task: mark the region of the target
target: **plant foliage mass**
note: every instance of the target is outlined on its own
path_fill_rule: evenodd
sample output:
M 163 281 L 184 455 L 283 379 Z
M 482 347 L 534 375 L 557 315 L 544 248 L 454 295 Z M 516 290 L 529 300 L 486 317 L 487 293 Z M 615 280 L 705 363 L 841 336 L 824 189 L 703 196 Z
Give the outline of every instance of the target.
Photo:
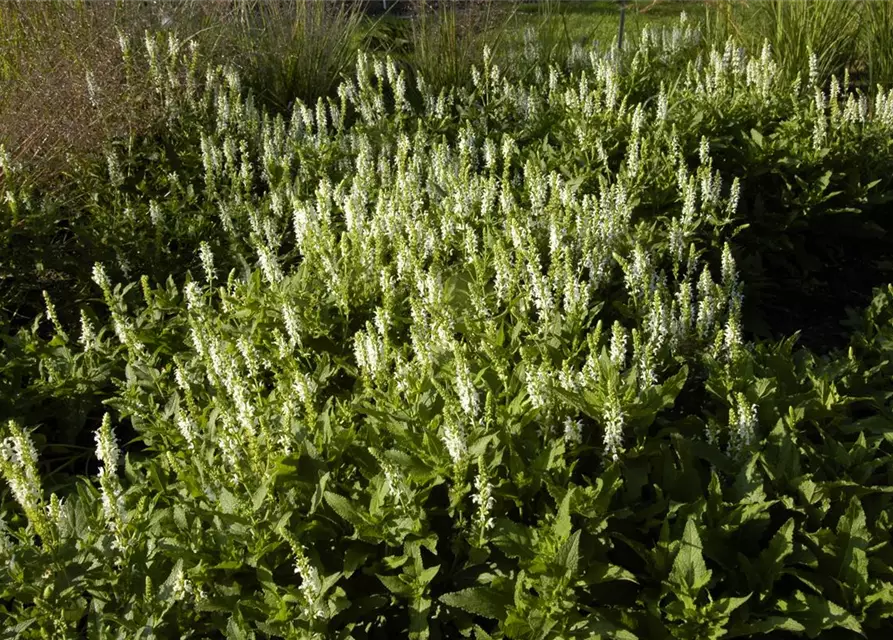
M 197 52 L 153 37 L 127 51 L 146 65 L 177 145 L 114 148 L 95 182 L 96 240 L 108 242 L 116 257 L 88 268 L 91 293 L 73 322 L 60 317 L 49 293 L 33 324 L 5 327 L 0 379 L 4 423 L 0 467 L 5 482 L 0 539 L 0 609 L 5 637 L 582 638 L 882 637 L 893 628 L 891 353 L 893 346 L 893 288 L 886 286 L 883 248 L 866 241 L 857 266 L 880 286 L 851 291 L 847 334 L 833 327 L 847 312 L 820 291 L 847 283 L 822 266 L 884 227 L 893 166 L 893 93 L 854 91 L 844 77 L 824 83 L 807 67 L 791 85 L 768 47 L 748 53 L 732 42 L 699 57 L 700 31 L 684 19 L 675 27 L 647 30 L 625 51 L 574 48 L 566 63 L 541 64 L 520 80 L 484 51 L 468 85 L 435 90 L 407 66 L 363 54 L 333 96 L 274 116 L 260 108 L 233 69 L 201 66 Z M 5 159 L 7 216 L 34 221 L 55 205 Z M 816 348 L 799 347 L 789 319 L 797 320 Z

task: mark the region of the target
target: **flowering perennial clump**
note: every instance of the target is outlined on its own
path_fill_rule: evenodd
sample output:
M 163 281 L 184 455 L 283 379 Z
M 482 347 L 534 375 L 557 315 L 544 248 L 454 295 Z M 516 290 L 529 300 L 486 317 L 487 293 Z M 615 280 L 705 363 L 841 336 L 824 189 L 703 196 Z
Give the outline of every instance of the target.
M 546 61 L 528 36 L 524 54 L 532 73 L 520 77 L 484 50 L 466 85 L 436 89 L 394 59 L 363 54 L 332 95 L 273 114 L 260 107 L 234 68 L 200 68 L 197 50 L 148 32 L 140 48 L 122 36 L 120 46 L 131 71 L 143 59 L 173 129 L 187 141 L 177 162 L 131 188 L 138 159 L 108 152 L 109 205 L 147 241 L 92 269 L 97 303 L 83 304 L 72 327 L 58 296 L 45 293 L 41 316 L 5 343 L 14 355 L 0 369 L 3 409 L 16 416 L 0 436 L 0 470 L 10 492 L 0 514 L 0 608 L 21 637 L 126 636 L 328 637 L 703 638 L 801 632 L 814 638 L 836 625 L 865 636 L 886 628 L 893 614 L 886 543 L 893 516 L 886 489 L 890 452 L 882 380 L 889 380 L 889 292 L 875 299 L 846 360 L 833 363 L 794 349 L 793 340 L 756 340 L 761 299 L 773 290 L 761 276 L 760 233 L 784 233 L 830 207 L 836 216 L 877 202 L 893 134 L 893 92 L 878 91 L 871 99 L 836 79 L 824 87 L 810 66 L 809 87 L 787 88 L 768 44 L 752 56 L 732 41 L 709 51 L 692 21 L 647 31 L 621 51 L 575 46 L 566 62 Z M 95 440 L 71 444 L 73 470 L 60 465 L 53 427 L 75 418 L 93 430 Z M 169 277 L 140 276 L 182 241 L 189 262 Z M 15 215 L 32 197 L 11 187 L 4 204 Z M 738 156 L 776 167 L 770 181 Z

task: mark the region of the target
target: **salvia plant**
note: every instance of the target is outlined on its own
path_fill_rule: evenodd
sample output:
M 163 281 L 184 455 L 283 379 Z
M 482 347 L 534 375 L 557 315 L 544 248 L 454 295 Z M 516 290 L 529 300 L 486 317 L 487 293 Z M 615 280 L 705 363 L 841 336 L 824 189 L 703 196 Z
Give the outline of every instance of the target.
M 624 52 L 575 49 L 566 64 L 540 67 L 534 77 L 518 81 L 485 50 L 468 86 L 437 91 L 390 59 L 359 54 L 355 70 L 330 97 L 274 115 L 259 109 L 233 69 L 201 69 L 197 51 L 149 34 L 143 43 L 149 70 L 182 148 L 153 162 L 126 148 L 110 150 L 93 205 L 115 232 L 132 231 L 108 259 L 90 266 L 91 295 L 71 323 L 61 321 L 50 293 L 34 323 L 5 335 L 0 471 L 6 483 L 0 531 L 0 607 L 4 637 L 605 638 L 845 637 L 881 637 L 893 628 L 890 370 L 893 290 L 881 288 L 865 313 L 854 313 L 849 347 L 828 357 L 795 346 L 795 338 L 757 340 L 748 328 L 757 233 L 789 234 L 816 217 L 862 213 L 890 191 L 893 95 L 879 88 L 869 99 L 841 80 L 784 85 L 770 46 L 751 54 L 734 43 L 700 56 L 698 29 L 685 19 L 678 28 L 649 31 Z M 70 470 L 56 463 L 47 398 L 56 409 L 81 406 L 86 452 Z M 10 215 L 47 205 L 6 167 Z M 759 193 L 758 158 L 776 168 L 777 192 Z M 127 42 L 128 61 L 144 54 Z

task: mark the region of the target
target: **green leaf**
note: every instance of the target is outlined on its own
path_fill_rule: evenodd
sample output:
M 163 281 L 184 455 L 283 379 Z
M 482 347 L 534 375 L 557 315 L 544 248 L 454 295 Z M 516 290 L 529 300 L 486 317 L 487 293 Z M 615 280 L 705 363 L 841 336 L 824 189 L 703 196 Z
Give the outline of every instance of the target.
M 850 500 L 847 511 L 838 522 L 837 531 L 843 544 L 840 556 L 840 572 L 846 579 L 847 586 L 853 589 L 861 597 L 868 595 L 869 589 L 868 561 L 866 550 L 869 544 L 870 534 L 867 526 L 865 513 L 858 498 L 854 497 Z
M 353 545 L 348 547 L 344 555 L 344 563 L 343 568 L 344 572 L 348 574 L 353 572 L 360 568 L 372 554 L 372 550 Z
M 703 549 L 694 518 L 690 517 L 686 523 L 680 548 L 674 560 L 670 575 L 670 582 L 686 588 L 692 593 L 696 593 L 709 583 L 712 573 L 706 566 L 702 553 Z
M 311 502 L 309 511 L 309 515 L 314 514 L 321 504 L 325 495 L 328 481 L 330 476 L 330 472 L 325 472 L 320 477 L 318 483 L 315 488 Z
M 626 569 L 617 565 L 596 563 L 590 565 L 585 574 L 585 581 L 589 584 L 599 584 L 612 581 L 621 580 L 638 583 L 638 581 L 633 573 Z
M 771 592 L 771 587 L 780 575 L 784 567 L 784 559 L 793 553 L 794 549 L 793 544 L 794 518 L 790 518 L 782 525 L 770 541 L 769 545 L 760 555 L 759 562 L 765 593 Z
M 507 606 L 509 602 L 505 596 L 488 587 L 473 587 L 466 589 L 442 595 L 439 600 L 450 607 L 454 607 L 473 614 L 492 619 L 501 620 L 505 618 Z
M 675 403 L 676 399 L 684 387 L 688 377 L 688 365 L 683 365 L 678 372 L 663 382 L 660 387 L 661 399 L 660 409 L 671 407 Z
M 709 609 L 712 614 L 715 614 L 727 619 L 733 611 L 737 609 L 749 600 L 751 596 L 749 593 L 749 595 L 740 597 L 728 597 L 717 600 L 710 604 Z
M 269 478 L 267 481 L 263 482 L 254 493 L 252 497 L 252 507 L 254 511 L 257 511 L 263 504 L 266 499 L 270 485 Z
M 389 591 L 394 594 L 403 597 L 410 597 L 413 592 L 412 586 L 403 581 L 400 576 L 378 575 L 376 576 Z
M 571 575 L 575 574 L 577 570 L 579 561 L 579 543 L 581 531 L 577 529 L 565 542 L 559 550 L 555 559 L 556 563 L 563 568 L 566 574 Z
M 560 504 L 556 519 L 553 525 L 553 534 L 556 538 L 558 542 L 563 543 L 568 537 L 571 531 L 570 502 L 573 494 L 574 488 L 570 487 L 564 496 Z
M 508 557 L 529 561 L 537 555 L 534 549 L 534 530 L 526 526 L 504 518 L 497 518 L 489 540 Z
M 235 496 L 225 488 L 223 488 L 220 493 L 218 500 L 219 505 L 223 513 L 228 514 L 234 514 L 238 510 L 239 502 Z
M 227 625 L 226 634 L 227 640 L 249 640 L 255 637 L 253 633 L 245 630 L 243 623 L 241 614 L 236 613 L 230 618 Z
M 762 134 L 755 129 L 751 129 L 750 134 L 751 138 L 758 147 L 762 149 L 764 145 L 764 138 Z
M 410 617 L 409 636 L 410 640 L 426 640 L 430 635 L 429 620 L 430 616 L 431 602 L 430 598 L 419 597 L 414 598 L 410 606 Z
M 424 586 L 429 584 L 434 578 L 440 570 L 440 565 L 437 565 L 427 568 L 420 573 L 417 579 L 417 584 Z
M 362 526 L 367 523 L 361 514 L 347 498 L 333 492 L 327 491 L 324 493 L 326 501 L 333 510 L 342 518 L 356 527 Z
M 181 504 L 175 504 L 173 508 L 173 519 L 177 527 L 182 531 L 188 530 L 188 523 L 185 510 Z
M 870 538 L 870 533 L 867 527 L 866 517 L 864 511 L 858 498 L 854 497 L 850 500 L 846 513 L 840 519 L 838 523 L 837 530 L 839 534 L 848 536 L 851 541 L 855 544 L 866 542 Z
M 749 637 L 758 636 L 776 631 L 786 631 L 796 633 L 800 633 L 805 631 L 806 627 L 795 619 L 783 616 L 771 616 L 756 622 L 750 623 L 733 627 L 729 631 L 729 633 L 724 637 L 733 638 L 745 636 Z
M 838 627 L 847 629 L 864 636 L 862 628 L 858 620 L 842 607 L 820 596 L 797 592 L 793 600 L 783 600 L 778 603 L 778 609 L 783 613 L 788 614 L 802 624 L 805 628 L 805 633 L 812 638 L 817 637 L 821 632 Z
M 18 623 L 12 627 L 8 627 L 4 629 L 2 638 L 9 638 L 12 640 L 22 637 L 21 634 L 37 621 L 37 619 L 33 617 Z
M 476 625 L 474 627 L 475 636 L 475 640 L 494 640 L 494 637 L 489 634 L 483 630 L 480 626 Z

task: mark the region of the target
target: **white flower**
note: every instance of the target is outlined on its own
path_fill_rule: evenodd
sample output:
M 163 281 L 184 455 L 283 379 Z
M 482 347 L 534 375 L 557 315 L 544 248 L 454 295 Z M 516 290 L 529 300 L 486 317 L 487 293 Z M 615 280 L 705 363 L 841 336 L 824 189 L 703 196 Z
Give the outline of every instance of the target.
M 388 494 L 396 500 L 399 505 L 404 506 L 409 496 L 409 491 L 399 470 L 396 466 L 386 460 L 382 460 L 381 464 L 385 479 L 385 489 Z
M 552 374 L 551 368 L 546 363 L 542 363 L 534 368 L 531 364 L 526 382 L 526 388 L 532 404 L 535 409 L 540 409 L 546 406 L 548 400 Z
M 292 307 L 286 303 L 282 303 L 281 309 L 284 321 L 286 332 L 289 338 L 289 345 L 293 348 L 297 345 L 301 345 L 301 333 L 299 321 L 297 315 Z
M 810 48 L 809 55 L 809 78 L 810 86 L 814 87 L 818 86 L 819 78 L 818 59 L 816 54 Z
M 253 378 L 257 378 L 259 374 L 259 369 L 258 356 L 255 348 L 253 344 L 247 340 L 246 336 L 241 336 L 237 341 L 237 346 L 248 370 L 249 375 Z
M 619 369 L 625 368 L 627 349 L 627 335 L 622 325 L 616 320 L 612 327 L 612 333 L 609 352 L 611 362 Z
M 356 360 L 360 369 L 374 380 L 378 380 L 384 373 L 385 365 L 385 349 L 384 344 L 380 337 L 374 330 L 371 323 L 367 323 L 366 330 L 359 331 L 354 337 L 354 351 Z
M 301 403 L 306 404 L 314 399 L 317 388 L 317 384 L 313 381 L 311 377 L 300 371 L 296 371 L 292 387 L 298 399 Z
M 465 414 L 472 419 L 476 416 L 479 410 L 479 403 L 478 394 L 472 382 L 468 364 L 463 354 L 457 352 L 456 363 L 456 388 L 459 398 L 460 404 Z
M 111 295 L 111 284 L 109 279 L 102 264 L 96 263 L 93 268 L 92 275 L 93 280 L 109 298 Z
M 46 505 L 46 512 L 48 521 L 55 526 L 57 530 L 61 531 L 65 525 L 63 521 L 63 501 L 54 492 L 50 498 L 49 504 Z
M 116 153 L 113 151 L 109 151 L 106 156 L 108 170 L 110 182 L 114 187 L 120 187 L 124 182 L 124 177 Z
M 264 245 L 258 242 L 255 246 L 258 256 L 262 272 L 268 283 L 275 284 L 282 280 L 283 275 L 276 256 Z
M 742 348 L 743 342 L 740 323 L 737 313 L 731 313 L 727 319 L 724 331 L 724 346 L 727 356 L 730 361 L 734 361 L 740 353 Z
M 478 473 L 474 481 L 476 492 L 472 497 L 472 502 L 478 506 L 478 510 L 475 519 L 480 529 L 481 535 L 494 526 L 495 522 L 491 515 L 495 504 L 495 500 L 492 494 L 492 488 L 489 482 L 483 460 L 479 458 L 478 469 Z
M 176 422 L 177 426 L 187 443 L 187 445 L 190 450 L 194 449 L 198 430 L 196 425 L 189 413 L 182 411 L 178 411 Z
M 316 567 L 312 565 L 306 554 L 304 547 L 289 532 L 282 530 L 281 534 L 291 547 L 295 560 L 295 572 L 301 579 L 300 590 L 307 604 L 315 617 L 320 618 L 324 617 L 324 611 L 319 600 L 322 592 L 323 585 Z
M 564 438 L 567 443 L 573 445 L 578 445 L 582 443 L 582 424 L 580 420 L 576 420 L 566 417 L 564 424 Z
M 83 346 L 85 351 L 91 351 L 97 344 L 97 338 L 95 330 L 91 322 L 82 308 L 80 311 L 81 335 L 78 342 Z
M 734 288 L 738 280 L 735 263 L 729 244 L 726 242 L 724 245 L 721 261 L 722 281 L 724 287 L 730 291 Z
M 463 459 L 467 451 L 464 431 L 460 424 L 449 418 L 443 428 L 442 439 L 454 464 L 459 465 Z
M 730 191 L 727 207 L 727 212 L 729 216 L 733 216 L 736 214 L 739 204 L 741 192 L 740 179 L 736 176 L 733 180 Z
M 649 255 L 647 251 L 637 244 L 634 248 L 632 258 L 629 263 L 625 275 L 625 280 L 627 289 L 631 297 L 637 300 L 646 296 L 650 291 L 652 281 L 654 276 Z
M 111 417 L 109 413 L 105 413 L 99 428 L 95 433 L 96 449 L 97 458 L 104 464 L 104 468 L 110 473 L 116 473 L 118 466 L 120 453 L 111 425 Z
M 626 417 L 621 405 L 620 401 L 613 388 L 609 394 L 607 403 L 603 411 L 603 417 L 605 425 L 604 445 L 606 454 L 611 457 L 612 460 L 617 461 L 622 450 L 623 431 Z
M 213 253 L 208 243 L 203 241 L 200 245 L 199 249 L 200 257 L 206 277 L 207 282 L 209 286 L 213 284 L 215 270 L 214 265 Z
M 202 293 L 201 287 L 194 281 L 191 281 L 184 286 L 184 296 L 186 300 L 188 310 L 194 313 L 199 311 L 202 307 L 202 303 L 201 299 Z
M 699 157 L 701 165 L 707 165 L 710 161 L 710 146 L 707 137 L 702 135 L 699 148 Z
M 697 286 L 700 299 L 698 305 L 697 327 L 700 337 L 705 338 L 714 326 L 718 309 L 714 292 L 715 286 L 711 276 L 707 267 L 705 266 L 702 272 Z
M 159 227 L 163 223 L 164 217 L 163 212 L 160 206 L 157 201 L 151 200 L 149 204 L 149 214 L 150 220 L 153 226 Z
M 117 476 L 117 472 L 120 453 L 112 430 L 110 414 L 106 413 L 99 428 L 95 434 L 97 458 L 104 464 L 99 470 L 99 479 L 103 509 L 109 530 L 114 534 L 114 545 L 119 551 L 125 549 L 124 527 L 127 519 L 122 488 Z
M 193 589 L 191 582 L 186 577 L 181 563 L 178 563 L 175 569 L 175 572 L 172 578 L 171 589 L 171 596 L 174 601 L 182 601 L 188 594 L 192 593 Z
M 43 516 L 43 494 L 37 470 L 37 453 L 29 436 L 14 421 L 10 420 L 7 425 L 11 435 L 0 442 L 0 458 L 3 462 L 0 466 L 14 497 L 30 518 Z
M 753 444 L 756 438 L 759 425 L 757 415 L 758 408 L 756 404 L 749 403 L 745 395 L 739 392 L 730 402 L 729 419 L 730 436 L 729 441 L 729 455 L 738 455 Z
M 660 123 L 666 121 L 668 114 L 668 100 L 663 83 L 662 81 L 657 103 L 657 118 Z
M 201 332 L 197 327 L 193 326 L 190 330 L 190 337 L 194 348 L 197 354 L 203 357 L 207 355 L 208 351 Z
M 558 380 L 561 387 L 570 392 L 576 392 L 579 388 L 579 377 L 577 372 L 575 372 L 569 360 L 565 360 L 558 374 Z

